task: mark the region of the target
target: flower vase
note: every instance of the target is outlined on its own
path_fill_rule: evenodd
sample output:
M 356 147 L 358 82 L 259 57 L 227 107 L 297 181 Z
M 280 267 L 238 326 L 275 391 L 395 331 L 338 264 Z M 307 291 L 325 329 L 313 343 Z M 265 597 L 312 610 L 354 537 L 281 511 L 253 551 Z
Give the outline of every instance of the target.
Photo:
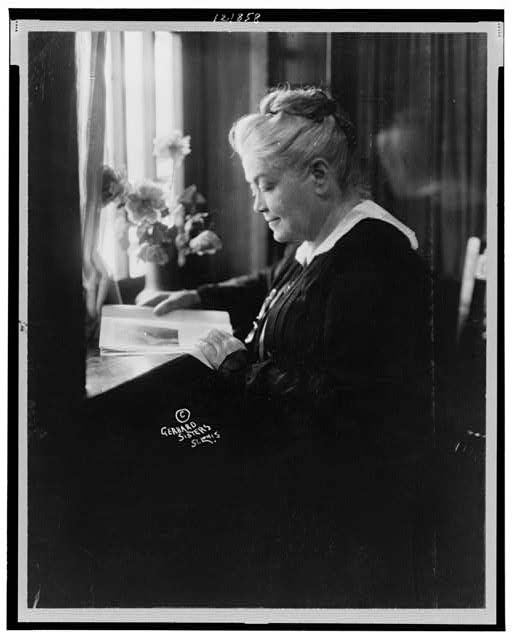
M 164 288 L 163 284 L 163 280 L 162 267 L 158 263 L 149 261 L 146 262 L 145 275 L 145 280 L 144 291 L 153 291 L 160 290 Z
M 164 247 L 168 257 L 168 261 L 162 265 L 154 261 L 145 261 L 145 271 L 144 275 L 145 279 L 144 287 L 137 297 L 136 301 L 147 298 L 151 294 L 157 291 L 163 291 L 172 289 L 176 276 L 176 248 L 172 245 Z
M 145 304 L 150 299 L 155 297 L 154 295 L 157 291 L 161 291 L 165 289 L 165 277 L 161 266 L 155 262 L 145 261 L 144 286 L 135 297 L 135 304 Z

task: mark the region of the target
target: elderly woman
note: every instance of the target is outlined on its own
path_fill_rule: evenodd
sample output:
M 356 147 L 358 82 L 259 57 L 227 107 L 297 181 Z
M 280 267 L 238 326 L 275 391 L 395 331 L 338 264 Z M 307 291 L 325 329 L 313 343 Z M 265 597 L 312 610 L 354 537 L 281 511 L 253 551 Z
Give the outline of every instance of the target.
M 357 175 L 354 130 L 334 100 L 318 89 L 278 89 L 265 96 L 257 113 L 240 118 L 230 131 L 230 142 L 240 158 L 253 197 L 255 214 L 263 216 L 277 242 L 290 244 L 282 261 L 260 273 L 186 291 L 163 292 L 151 301 L 157 314 L 188 306 L 229 310 L 235 335 L 212 331 L 200 345 L 204 355 L 216 370 L 222 397 L 215 396 L 216 406 L 228 406 L 226 418 L 235 428 L 229 433 L 247 435 L 252 448 L 259 439 L 259 459 L 250 467 L 244 467 L 244 478 L 252 478 L 254 492 L 244 484 L 244 518 L 237 522 L 238 543 L 257 566 L 248 579 L 255 589 L 261 576 L 262 604 L 353 607 L 430 606 L 429 595 L 421 581 L 424 557 L 429 575 L 430 551 L 415 532 L 422 502 L 417 491 L 419 462 L 430 434 L 429 277 L 419 256 L 414 233 L 369 198 Z M 250 513 L 256 514 L 246 534 L 243 525 Z M 430 529 L 424 524 L 419 528 L 427 540 Z M 232 507 L 220 520 L 234 518 Z
M 231 129 L 229 139 L 241 162 L 253 195 L 255 214 L 263 216 L 277 242 L 292 244 L 283 261 L 261 273 L 199 288 L 195 291 L 179 291 L 161 295 L 154 313 L 161 314 L 184 306 L 230 310 L 235 337 L 214 330 L 200 345 L 205 356 L 220 373 L 239 382 L 243 376 L 247 396 L 271 403 L 298 428 L 314 429 L 316 438 L 350 436 L 354 445 L 389 447 L 420 445 L 429 430 L 429 386 L 428 279 L 422 262 L 415 252 L 417 243 L 414 233 L 368 197 L 357 173 L 354 129 L 336 102 L 319 89 L 277 89 L 261 100 L 259 112 L 242 117 Z

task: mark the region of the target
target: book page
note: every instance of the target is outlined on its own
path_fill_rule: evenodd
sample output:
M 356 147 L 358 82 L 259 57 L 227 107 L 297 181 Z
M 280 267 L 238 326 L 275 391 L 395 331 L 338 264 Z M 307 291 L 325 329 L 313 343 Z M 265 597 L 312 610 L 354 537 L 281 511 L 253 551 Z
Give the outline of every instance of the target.
M 198 351 L 196 347 L 198 340 L 205 337 L 213 328 L 232 333 L 228 312 L 223 311 L 179 310 L 160 316 L 155 315 L 152 308 L 127 305 L 105 305 L 102 314 L 99 345 L 102 355 L 113 354 L 119 355 L 119 352 L 134 354 L 163 353 L 192 353 L 196 355 Z

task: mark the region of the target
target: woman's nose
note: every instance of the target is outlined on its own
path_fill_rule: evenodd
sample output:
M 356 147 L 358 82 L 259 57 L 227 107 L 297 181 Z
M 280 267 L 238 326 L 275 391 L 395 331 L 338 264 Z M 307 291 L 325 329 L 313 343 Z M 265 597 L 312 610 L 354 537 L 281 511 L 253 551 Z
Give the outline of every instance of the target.
M 254 202 L 253 209 L 255 213 L 260 213 L 266 210 L 267 209 L 264 198 L 263 197 L 260 191 L 257 191 L 254 198 Z

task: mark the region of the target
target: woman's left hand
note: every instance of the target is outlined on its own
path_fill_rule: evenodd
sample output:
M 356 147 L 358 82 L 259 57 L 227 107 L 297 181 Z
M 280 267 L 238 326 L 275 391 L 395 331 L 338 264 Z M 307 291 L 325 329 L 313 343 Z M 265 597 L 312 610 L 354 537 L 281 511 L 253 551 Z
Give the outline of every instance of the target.
M 216 371 L 228 356 L 237 351 L 246 351 L 245 345 L 239 340 L 226 332 L 215 329 L 212 329 L 205 338 L 198 340 L 198 346 L 204 356 Z

